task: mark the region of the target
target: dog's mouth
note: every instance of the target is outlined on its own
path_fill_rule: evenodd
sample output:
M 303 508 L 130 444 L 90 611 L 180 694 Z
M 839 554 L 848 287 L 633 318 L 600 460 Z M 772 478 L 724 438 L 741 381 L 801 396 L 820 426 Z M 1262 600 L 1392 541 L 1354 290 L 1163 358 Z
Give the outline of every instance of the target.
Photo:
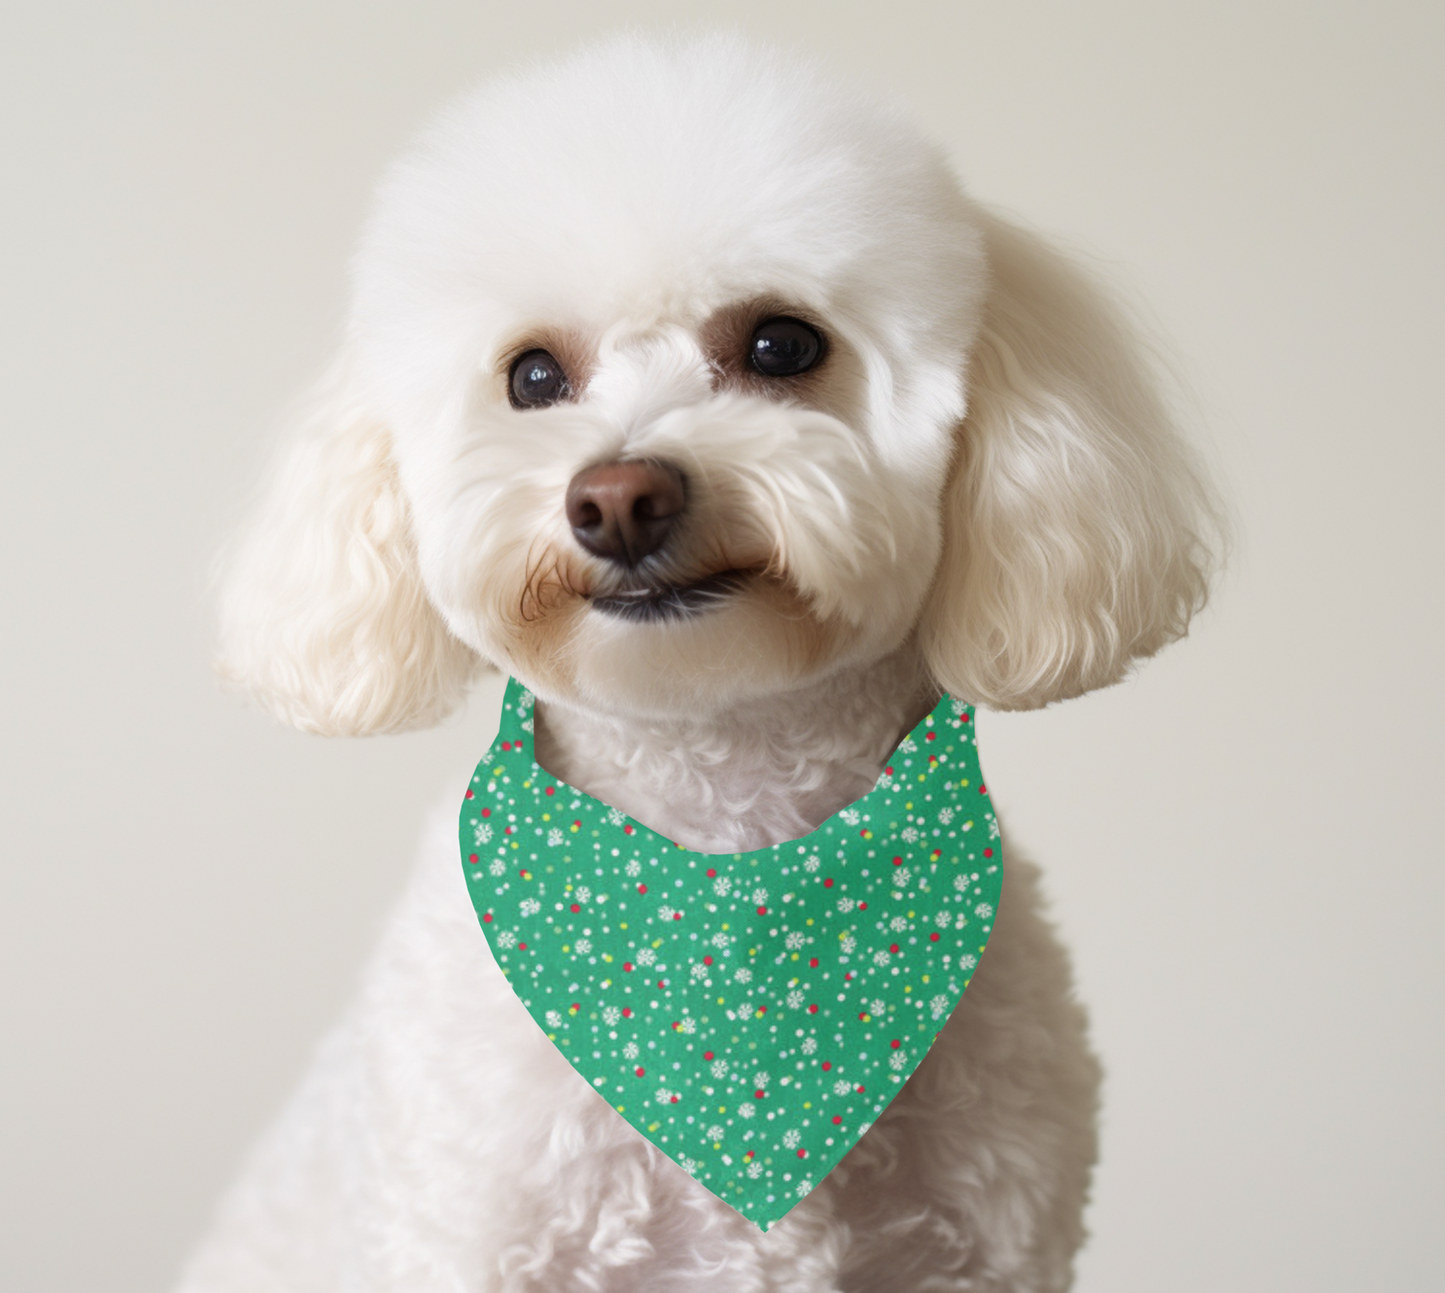
M 591 607 L 616 618 L 633 622 L 655 622 L 692 617 L 720 606 L 741 587 L 750 572 L 740 569 L 728 569 L 711 574 L 697 581 L 685 584 L 662 583 L 646 584 L 589 596 Z

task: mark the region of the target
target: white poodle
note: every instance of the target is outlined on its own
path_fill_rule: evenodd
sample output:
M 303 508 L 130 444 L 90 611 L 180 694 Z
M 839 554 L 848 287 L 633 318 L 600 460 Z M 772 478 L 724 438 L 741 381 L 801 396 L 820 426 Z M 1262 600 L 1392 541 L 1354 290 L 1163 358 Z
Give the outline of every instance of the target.
M 724 37 L 671 45 L 629 36 L 479 90 L 445 113 L 386 175 L 358 248 L 348 337 L 232 565 L 223 606 L 223 670 L 287 722 L 318 733 L 378 733 L 437 721 L 487 663 L 507 670 L 538 695 L 537 754 L 547 770 L 695 850 L 730 853 L 796 837 L 872 788 L 886 755 L 943 691 L 994 708 L 1030 708 L 1107 685 L 1184 631 L 1207 591 L 1209 496 L 1127 331 L 1100 291 L 1050 249 L 964 197 L 943 156 L 900 111 L 833 85 L 810 66 Z M 997 928 L 974 983 L 912 1080 L 842 1164 L 767 1234 L 726 1206 L 640 1137 L 559 1055 L 513 995 L 478 931 L 448 815 L 438 820 L 351 1009 L 228 1199 L 184 1280 L 189 1293 L 370 1290 L 789 1290 L 1059 1290 L 1069 1285 L 1094 1153 L 1098 1074 L 1063 952 L 1043 917 L 1034 868 L 1010 852 Z

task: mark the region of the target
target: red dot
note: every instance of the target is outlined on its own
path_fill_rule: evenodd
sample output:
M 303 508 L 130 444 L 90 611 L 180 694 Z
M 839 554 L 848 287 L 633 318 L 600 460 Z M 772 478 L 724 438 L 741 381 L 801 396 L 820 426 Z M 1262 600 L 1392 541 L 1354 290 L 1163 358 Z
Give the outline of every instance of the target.
M 987 858 L 991 858 L 993 855 L 993 851 L 991 847 L 984 849 L 984 856 Z
M 766 1014 L 767 1007 L 765 1006 L 759 1006 L 757 1011 L 758 1015 Z
M 892 775 L 894 770 L 891 766 L 886 766 L 884 772 L 888 775 Z
M 832 1067 L 832 1063 L 829 1061 L 824 1061 L 821 1066 L 824 1071 L 829 1071 Z
M 623 1016 L 628 1018 L 632 1017 L 633 1013 L 630 1007 L 624 1007 L 622 1011 Z
M 896 867 L 902 865 L 903 860 L 901 856 L 895 856 L 892 860 L 893 865 Z
M 966 712 L 960 715 L 960 722 L 966 723 L 970 721 L 970 715 Z
M 633 964 L 630 962 L 624 962 L 623 969 L 626 972 L 631 972 L 633 969 Z
M 474 794 L 472 790 L 468 789 L 465 793 L 465 798 L 469 800 L 474 798 Z
M 765 916 L 767 914 L 767 910 L 766 906 L 759 906 L 757 909 L 757 914 L 761 916 Z
M 636 887 L 639 894 L 647 894 L 647 886 L 644 884 L 640 884 Z
M 811 968 L 816 968 L 819 964 L 819 960 L 815 957 L 810 959 L 809 964 Z
M 980 783 L 979 792 L 981 794 L 986 794 L 986 785 Z
M 483 808 L 481 811 L 481 816 L 485 818 L 489 817 L 491 813 L 491 808 Z
M 926 734 L 925 739 L 927 741 L 932 741 L 936 739 L 936 733 L 931 731 Z
M 864 1093 L 865 1089 L 864 1085 L 859 1085 L 855 1088 L 857 1093 Z
M 673 1095 L 670 1102 L 675 1103 L 679 1102 L 679 1096 Z
M 800 1158 L 806 1158 L 808 1152 L 803 1148 L 799 1148 L 796 1155 Z
M 860 1012 L 858 1017 L 861 1022 L 867 1018 L 866 1012 Z
M 511 747 L 511 743 L 504 741 L 501 746 L 502 751 L 510 751 Z
M 841 1124 L 842 1120 L 841 1115 L 835 1115 L 832 1119 L 833 1124 L 837 1125 Z
M 890 1047 L 893 1049 L 897 1049 L 900 1047 L 901 1043 L 899 1039 L 893 1039 L 890 1043 Z
M 861 900 L 858 904 L 858 908 L 861 910 L 866 910 L 867 906 L 867 903 Z
M 714 1053 L 710 1050 L 705 1052 L 703 1058 L 708 1061 L 711 1061 L 714 1057 Z
M 892 943 L 889 948 L 890 953 L 895 954 L 899 953 L 899 945 L 895 943 Z
M 682 918 L 682 913 L 679 911 L 674 912 L 673 919 L 676 921 L 680 921 Z
M 765 1095 L 764 1089 L 757 1089 L 755 1092 L 755 1099 L 763 1099 Z
M 551 796 L 555 794 L 555 790 L 553 786 L 549 786 L 545 788 L 544 794 Z
M 642 1066 L 635 1069 L 635 1075 L 638 1077 L 643 1077 L 645 1074 L 645 1070 Z
M 709 955 L 705 955 L 703 959 L 704 965 L 710 966 L 713 962 L 713 958 Z
M 939 933 L 935 932 L 930 934 L 930 941 L 935 942 L 939 941 L 940 937 Z
M 665 981 L 660 980 L 657 984 L 659 989 L 665 988 Z
M 635 828 L 630 824 L 625 824 L 623 828 L 625 835 L 631 835 L 635 834 Z
M 519 942 L 518 946 L 520 950 L 527 950 L 527 943 L 523 942 Z
M 577 914 L 580 910 L 580 905 L 573 902 L 570 906 L 570 911 Z
M 849 971 L 845 973 L 845 981 L 851 980 L 854 976 L 854 972 Z
M 576 820 L 571 824 L 575 827 L 580 828 L 582 824 L 580 820 Z
M 824 887 L 832 887 L 834 882 L 832 878 L 826 878 L 824 881 Z
M 580 1011 L 581 1008 L 580 1003 L 573 1003 L 572 1008 L 575 1011 Z
M 808 1008 L 809 1013 L 817 1013 L 819 1008 L 818 1004 L 810 1004 Z
M 708 868 L 705 875 L 709 878 L 712 878 L 716 876 L 716 868 Z
M 469 856 L 469 862 L 474 864 L 478 862 L 479 859 L 477 853 L 471 853 Z
M 493 918 L 493 914 L 490 912 L 488 912 L 483 915 L 482 919 L 484 923 L 490 923 Z

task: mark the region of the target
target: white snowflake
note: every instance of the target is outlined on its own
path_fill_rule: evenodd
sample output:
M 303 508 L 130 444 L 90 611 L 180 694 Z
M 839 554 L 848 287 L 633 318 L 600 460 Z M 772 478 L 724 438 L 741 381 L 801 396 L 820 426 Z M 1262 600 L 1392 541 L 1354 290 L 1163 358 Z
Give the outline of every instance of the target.
M 900 838 L 906 842 L 911 844 L 917 842 L 919 838 L 919 832 L 916 827 L 909 825 L 900 832 Z
M 803 933 L 799 931 L 790 931 L 785 938 L 785 945 L 788 950 L 796 951 L 802 947 L 805 941 L 805 937 Z
M 768 890 L 760 886 L 751 893 L 751 902 L 756 905 L 766 905 L 768 898 Z
M 639 1054 L 639 1048 L 637 1043 L 630 1041 L 624 1044 L 622 1051 L 624 1058 L 630 1059 L 636 1059 Z
M 856 939 L 851 935 L 846 935 L 840 941 L 840 950 L 845 955 L 849 955 L 857 948 Z
M 797 990 L 793 990 L 788 993 L 786 997 L 786 1003 L 789 1008 L 794 1009 L 801 1008 L 804 1003 L 804 996 L 802 992 Z
M 714 881 L 713 889 L 716 896 L 726 898 L 731 892 L 733 883 L 730 877 L 724 876 L 719 876 Z
M 752 972 L 748 967 L 744 966 L 738 968 L 734 976 L 735 980 L 739 983 L 746 984 L 750 982 L 752 978 Z
M 489 867 L 490 874 L 494 877 L 500 877 L 507 869 L 505 860 L 501 858 L 497 858 L 492 861 Z
M 517 940 L 514 932 L 510 930 L 501 930 L 495 935 L 498 946 L 505 948 L 509 948 L 515 945 Z
M 696 1030 L 696 1022 L 689 1017 L 685 1016 L 679 1022 L 678 1031 L 683 1034 L 693 1034 Z
M 887 1009 L 887 1003 L 882 999 L 874 999 L 869 1005 L 869 1012 L 874 1015 L 883 1015 Z
M 722 1125 L 714 1124 L 705 1131 L 705 1138 L 712 1141 L 720 1141 L 725 1136 L 725 1130 Z
M 576 940 L 574 946 L 576 953 L 583 955 L 590 953 L 592 949 L 592 944 L 588 938 L 584 937 Z
M 906 1053 L 901 1050 L 895 1052 L 891 1055 L 889 1063 L 891 1068 L 895 1071 L 900 1071 L 905 1067 L 907 1062 Z
M 833 1088 L 834 1094 L 840 1096 L 848 1094 L 852 1089 L 852 1084 L 846 1079 L 835 1081 Z
M 746 1171 L 749 1179 L 756 1179 L 760 1177 L 764 1170 L 762 1163 L 755 1159 L 748 1164 Z
M 783 1133 L 782 1139 L 782 1143 L 786 1148 L 793 1149 L 797 1148 L 801 1140 L 801 1136 L 798 1130 L 790 1128 Z
M 810 1055 L 815 1054 L 818 1049 L 819 1044 L 816 1037 L 810 1035 L 803 1038 L 800 1047 L 803 1054 Z
M 911 736 L 907 736 L 900 744 L 898 748 L 900 752 L 907 753 L 913 753 L 917 751 L 917 746 Z
M 841 913 L 846 914 L 852 912 L 856 904 L 852 898 L 844 897 L 837 900 L 837 910 Z
M 806 871 L 810 873 L 815 873 L 820 869 L 821 861 L 817 855 L 811 855 L 803 860 L 803 866 Z
M 958 957 L 958 966 L 960 970 L 970 970 L 977 966 L 977 957 L 972 954 L 963 954 Z
M 636 963 L 640 966 L 646 967 L 652 965 L 656 959 L 656 952 L 651 947 L 645 947 L 636 952 Z
M 745 1103 L 740 1105 L 737 1111 L 739 1117 L 745 1120 L 750 1119 L 755 1116 L 756 1110 L 756 1106 L 752 1103 Z
M 981 918 L 986 919 L 992 916 L 994 911 L 992 905 L 986 902 L 981 902 L 976 905 L 974 909 L 975 913 Z
M 711 942 L 714 947 L 721 949 L 725 949 L 730 945 L 732 938 L 729 934 L 719 931 L 713 935 Z
M 591 897 L 591 891 L 589 887 L 585 886 L 581 886 L 576 889 L 574 896 L 579 903 L 585 903 L 589 901 Z
M 680 1166 L 690 1175 L 695 1175 L 701 1166 L 700 1162 L 684 1155 L 677 1160 Z
M 908 927 L 908 921 L 906 917 L 900 916 L 895 916 L 890 920 L 889 925 L 890 930 L 895 933 L 900 933 L 905 931 Z
M 692 964 L 690 971 L 691 978 L 694 980 L 700 980 L 707 977 L 709 967 L 700 962 Z
M 726 1077 L 729 1071 L 730 1066 L 728 1061 L 724 1059 L 720 1059 L 713 1062 L 711 1066 L 711 1072 L 713 1077 L 720 1080 Z
M 988 816 L 988 827 L 990 838 L 999 839 L 999 828 L 997 820 L 995 816 Z
M 952 822 L 956 810 L 951 806 L 946 806 L 939 811 L 938 816 L 938 820 L 941 825 L 946 826 Z
M 674 919 L 675 915 L 675 909 L 670 906 L 664 905 L 659 910 L 659 918 L 664 921 L 670 921 Z
M 950 699 L 952 711 L 956 717 L 962 717 L 966 709 L 966 702 L 952 696 Z
M 753 1077 L 753 1084 L 756 1089 L 765 1089 L 771 1081 L 771 1075 L 764 1071 L 757 1071 Z
M 838 816 L 844 823 L 850 826 L 857 826 L 860 820 L 860 815 L 857 809 L 852 808 L 841 810 Z
M 801 1198 L 805 1197 L 813 1188 L 812 1181 L 808 1178 L 804 1178 L 795 1185 L 794 1190 L 796 1197 Z
M 873 960 L 874 965 L 881 968 L 889 965 L 891 958 L 889 953 L 885 950 L 880 950 L 874 953 Z
M 529 733 L 534 732 L 534 721 L 532 717 L 527 717 L 522 721 L 520 725 L 523 730 Z
M 937 994 L 929 1001 L 929 1008 L 932 1019 L 936 1021 L 942 1018 L 949 1012 L 949 1000 L 944 994 Z
M 971 882 L 967 875 L 959 874 L 954 877 L 953 884 L 954 889 L 959 892 L 966 892 L 970 886 Z
M 934 918 L 934 922 L 939 928 L 944 929 L 948 928 L 952 923 L 952 913 L 945 910 L 937 912 Z
M 895 868 L 893 875 L 893 884 L 900 886 L 905 886 L 911 881 L 911 870 L 906 867 Z
M 488 822 L 478 821 L 474 828 L 474 837 L 477 847 L 487 844 L 493 838 L 493 828 Z
M 547 835 L 547 842 L 549 846 L 554 847 L 560 846 L 563 842 L 563 833 L 561 829 L 557 828 L 551 828 Z
M 560 1027 L 562 1020 L 561 1014 L 555 1010 L 548 1010 L 545 1015 L 546 1024 L 551 1028 L 555 1028 Z
M 625 821 L 625 815 L 618 808 L 613 807 L 608 809 L 608 818 L 611 825 L 618 827 L 622 826 Z
M 641 868 L 641 862 L 634 858 L 628 860 L 624 869 L 627 876 L 633 878 L 640 874 Z
M 621 1017 L 620 1010 L 614 1006 L 607 1006 L 603 1008 L 602 1017 L 605 1024 L 610 1027 L 616 1025 L 619 1021 Z
M 657 1091 L 654 1097 L 655 1103 L 662 1105 L 670 1104 L 675 1102 L 674 1098 L 675 1093 L 664 1087 L 660 1087 Z
M 540 910 L 540 902 L 532 898 L 527 898 L 522 900 L 519 906 L 520 911 L 522 915 L 528 917 L 536 915 Z

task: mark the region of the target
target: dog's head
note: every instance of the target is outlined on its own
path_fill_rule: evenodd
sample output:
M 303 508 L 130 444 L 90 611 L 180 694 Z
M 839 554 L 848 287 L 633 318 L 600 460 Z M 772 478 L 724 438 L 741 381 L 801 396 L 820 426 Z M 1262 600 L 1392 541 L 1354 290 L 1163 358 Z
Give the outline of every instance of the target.
M 940 686 L 976 702 L 1025 708 L 1105 684 L 1185 630 L 1207 582 L 1200 526 L 1208 501 L 1134 347 L 1097 290 L 1046 246 L 980 210 L 961 193 L 943 158 L 901 114 L 831 86 L 808 67 L 722 38 L 674 47 L 627 38 L 471 95 L 445 114 L 385 178 L 358 253 L 349 336 L 234 563 L 223 605 L 223 669 L 296 725 L 332 733 L 387 730 L 431 720 L 453 705 L 479 661 L 505 666 L 545 697 L 630 714 L 696 713 L 778 693 L 916 642 Z

